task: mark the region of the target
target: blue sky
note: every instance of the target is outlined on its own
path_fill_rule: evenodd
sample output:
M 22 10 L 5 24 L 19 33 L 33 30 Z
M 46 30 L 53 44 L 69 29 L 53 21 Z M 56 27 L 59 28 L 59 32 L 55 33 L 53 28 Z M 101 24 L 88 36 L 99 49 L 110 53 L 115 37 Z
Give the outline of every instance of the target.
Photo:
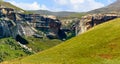
M 92 10 L 106 6 L 115 1 L 117 0 L 4 0 L 11 3 L 17 6 L 26 10 L 40 10 L 40 9 L 44 10 L 59 11 L 69 11 L 80 12 L 84 12 Z

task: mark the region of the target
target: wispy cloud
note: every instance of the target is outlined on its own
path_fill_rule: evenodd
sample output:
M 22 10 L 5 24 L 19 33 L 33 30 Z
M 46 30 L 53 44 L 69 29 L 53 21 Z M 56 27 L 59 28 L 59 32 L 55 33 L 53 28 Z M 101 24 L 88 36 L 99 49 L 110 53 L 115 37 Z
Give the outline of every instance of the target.
M 108 3 L 112 3 L 114 1 L 112 0 L 107 0 Z
M 45 10 L 60 11 L 73 11 L 80 12 L 84 12 L 92 10 L 105 6 L 105 5 L 101 3 L 96 1 L 97 0 L 50 0 L 51 2 L 52 3 L 46 2 L 46 4 L 44 3 L 45 4 L 40 3 L 42 4 L 37 3 L 40 1 L 36 0 L 33 2 L 32 3 L 28 2 L 21 2 L 23 1 L 19 2 L 21 1 L 17 2 L 14 0 L 10 0 L 9 2 L 17 6 L 26 10 L 41 10 L 39 9 Z M 45 5 L 47 4 L 53 4 L 51 6 Z M 106 1 L 111 2 L 111 0 L 108 0 Z
M 96 0 L 55 0 L 53 1 L 59 5 L 59 6 L 63 6 L 69 8 L 66 10 L 73 11 L 82 11 L 83 12 L 88 11 L 99 8 L 104 6 L 105 5 L 99 2 L 94 1 Z
M 8 1 L 14 5 L 16 5 L 16 6 L 21 8 L 25 10 L 41 10 L 39 9 L 46 10 L 50 10 L 47 8 L 48 7 L 43 4 L 41 5 L 36 2 L 30 3 L 18 2 L 12 1 Z

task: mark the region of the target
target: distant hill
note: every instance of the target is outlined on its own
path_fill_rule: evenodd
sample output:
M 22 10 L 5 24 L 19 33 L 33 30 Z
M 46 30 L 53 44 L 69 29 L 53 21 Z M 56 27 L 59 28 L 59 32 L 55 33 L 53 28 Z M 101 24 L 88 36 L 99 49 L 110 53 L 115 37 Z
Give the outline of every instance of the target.
M 24 64 L 120 64 L 119 60 L 120 58 L 120 54 L 118 53 L 120 53 L 119 49 L 120 49 L 120 19 L 114 19 L 116 20 L 112 20 L 108 22 L 101 24 L 91 29 L 83 34 L 80 35 L 65 42 L 59 45 L 47 50 L 31 56 L 24 58 L 20 60 L 16 60 L 18 59 L 8 62 L 7 61 L 1 64 L 21 64 L 19 63 Z
M 78 13 L 76 12 L 70 12 L 64 11 L 58 12 L 54 12 L 46 10 L 32 10 L 30 11 L 37 14 L 46 15 L 51 15 L 63 17 L 72 15 Z
M 120 0 L 118 0 L 113 3 L 105 7 L 94 10 L 87 12 L 90 13 L 103 13 L 116 12 L 120 12 Z
M 12 4 L 8 2 L 0 1 L 0 6 L 3 6 L 8 8 L 12 8 L 18 11 L 22 10 L 23 11 L 26 13 L 32 13 L 44 15 L 52 15 L 60 17 L 64 17 L 72 15 L 77 14 L 77 12 L 70 12 L 64 11 L 58 12 L 54 12 L 46 10 L 31 10 L 27 11 L 15 6 L 15 5 Z

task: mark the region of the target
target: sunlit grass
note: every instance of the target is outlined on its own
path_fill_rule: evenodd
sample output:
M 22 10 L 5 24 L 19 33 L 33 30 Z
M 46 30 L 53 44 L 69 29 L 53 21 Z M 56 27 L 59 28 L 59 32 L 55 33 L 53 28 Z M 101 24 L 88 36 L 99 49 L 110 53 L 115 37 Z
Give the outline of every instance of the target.
M 119 18 L 105 23 L 103 24 L 101 24 L 91 29 L 85 33 L 69 40 L 59 45 L 47 50 L 31 56 L 24 58 L 20 60 L 13 61 L 9 63 L 6 62 L 6 64 L 21 64 L 19 63 L 24 64 L 120 64 L 120 50 L 119 52 L 120 46 L 120 20 Z

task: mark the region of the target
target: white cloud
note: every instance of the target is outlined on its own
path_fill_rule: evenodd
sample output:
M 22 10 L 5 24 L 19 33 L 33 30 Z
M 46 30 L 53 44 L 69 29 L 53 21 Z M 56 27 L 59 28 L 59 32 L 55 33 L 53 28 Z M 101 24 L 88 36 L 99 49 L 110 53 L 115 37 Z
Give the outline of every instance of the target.
M 55 2 L 61 5 L 65 5 L 69 2 L 66 0 L 54 0 Z
M 23 9 L 28 10 L 41 10 L 39 9 L 45 10 L 60 11 L 73 11 L 80 12 L 84 12 L 96 9 L 104 6 L 105 5 L 99 2 L 94 1 L 96 0 L 51 0 L 53 3 L 53 5 L 49 6 L 44 5 L 46 4 L 40 4 L 36 1 L 31 3 L 27 2 L 29 3 L 19 2 L 17 2 L 13 0 L 10 0 L 9 2 Z M 111 2 L 111 0 L 107 0 L 107 2 Z
M 114 1 L 110 0 L 106 0 L 109 2 L 107 3 L 112 3 Z
M 85 2 L 85 0 L 70 0 L 70 3 L 73 4 L 79 4 Z
M 42 4 L 43 5 L 41 5 L 36 2 L 31 3 L 27 3 L 19 2 L 20 3 L 13 1 L 8 1 L 14 5 L 16 5 L 16 6 L 21 8 L 25 10 L 41 10 L 39 9 L 45 10 L 49 10 L 46 6 Z
M 97 2 L 94 0 L 54 0 L 56 4 L 57 3 L 60 7 L 62 3 L 62 7 L 64 2 L 64 7 L 68 6 L 67 7 L 70 12 L 71 11 L 75 11 L 79 12 L 77 11 L 82 12 L 93 10 L 104 6 L 105 5 L 99 2 Z M 63 1 L 63 3 L 61 2 Z

